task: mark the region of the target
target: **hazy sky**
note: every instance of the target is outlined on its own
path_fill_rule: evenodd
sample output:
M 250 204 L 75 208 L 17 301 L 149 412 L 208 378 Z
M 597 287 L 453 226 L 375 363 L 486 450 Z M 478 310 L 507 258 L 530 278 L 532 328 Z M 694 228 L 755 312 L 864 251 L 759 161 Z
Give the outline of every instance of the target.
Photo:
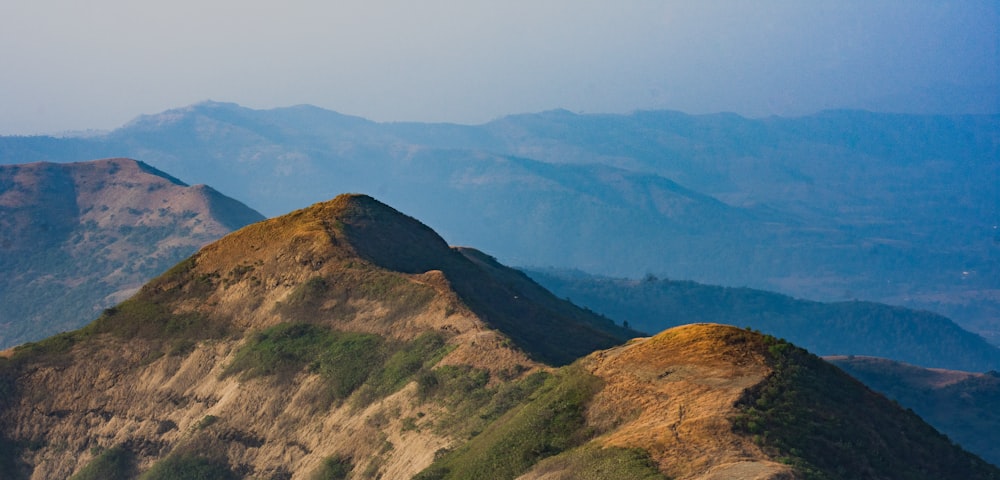
M 638 109 L 671 109 L 694 113 L 730 111 L 749 116 L 806 114 L 826 108 L 860 108 L 922 112 L 1000 112 L 1000 1 L 846 0 L 723 1 L 451 0 L 322 0 L 176 0 L 153 2 L 129 0 L 6 0 L 0 3 L 0 135 L 115 128 L 137 116 L 211 99 L 261 109 L 305 103 L 381 121 L 411 120 L 480 123 L 507 114 L 563 108 L 578 112 L 626 112 Z

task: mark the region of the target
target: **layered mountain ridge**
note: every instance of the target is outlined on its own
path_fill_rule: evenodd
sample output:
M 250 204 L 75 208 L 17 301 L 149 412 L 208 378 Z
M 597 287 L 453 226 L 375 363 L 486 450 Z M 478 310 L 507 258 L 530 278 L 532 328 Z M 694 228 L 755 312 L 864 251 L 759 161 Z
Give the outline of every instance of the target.
M 393 204 L 403 205 L 454 243 L 477 245 L 509 265 L 578 268 L 592 273 L 637 278 L 647 273 L 719 285 L 760 288 L 818 301 L 865 300 L 936 311 L 997 343 L 997 241 L 998 115 L 934 116 L 881 114 L 859 111 L 831 111 L 799 118 L 749 119 L 730 114 L 690 115 L 665 110 L 621 115 L 581 115 L 560 111 L 504 117 L 483 125 L 378 123 L 306 106 L 259 111 L 228 103 L 208 102 L 146 116 L 107 135 L 86 139 L 0 137 L 0 162 L 67 161 L 123 155 L 136 157 L 187 180 L 210 184 L 274 216 L 346 191 L 369 192 Z
M 775 338 L 732 327 L 705 324 L 679 327 L 647 339 L 627 340 L 636 333 L 551 295 L 526 276 L 471 248 L 450 248 L 430 228 L 366 195 L 344 195 L 283 216 L 247 226 L 201 249 L 84 328 L 20 347 L 0 363 L 0 468 L 18 478 L 182 478 L 194 471 L 215 478 L 425 478 L 748 478 L 894 478 L 998 478 L 999 471 L 953 445 L 927 425 L 811 355 Z M 814 444 L 852 459 L 839 471 L 818 457 Z

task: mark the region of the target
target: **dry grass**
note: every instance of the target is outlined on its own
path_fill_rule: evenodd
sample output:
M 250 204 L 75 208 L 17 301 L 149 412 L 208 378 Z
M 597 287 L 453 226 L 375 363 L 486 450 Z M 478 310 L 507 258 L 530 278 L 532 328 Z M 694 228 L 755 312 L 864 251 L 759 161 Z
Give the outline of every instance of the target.
M 162 299 L 163 309 L 173 315 L 195 314 L 212 325 L 226 325 L 229 335 L 194 341 L 179 355 L 159 355 L 142 338 L 126 340 L 96 332 L 68 350 L 65 361 L 51 366 L 39 364 L 23 376 L 17 404 L 0 415 L 7 434 L 16 440 L 41 445 L 26 456 L 38 477 L 66 478 L 87 464 L 91 446 L 138 445 L 137 460 L 142 471 L 175 449 L 222 451 L 233 465 L 248 465 L 260 473 L 285 469 L 304 479 L 328 457 L 338 455 L 354 458 L 355 472 L 381 472 L 384 478 L 408 478 L 431 463 L 435 452 L 455 441 L 428 428 L 403 429 L 403 418 L 419 418 L 422 425 L 432 425 L 446 412 L 432 405 L 421 405 L 412 383 L 389 395 L 366 404 L 349 400 L 325 410 L 315 408 L 325 386 L 319 374 L 300 370 L 281 383 L 269 378 L 242 379 L 222 376 L 248 335 L 291 319 L 338 330 L 378 334 L 398 341 L 408 341 L 430 331 L 444 336 L 451 352 L 441 363 L 490 369 L 492 379 L 502 373 L 531 371 L 539 366 L 498 334 L 463 303 L 440 270 L 409 274 L 389 271 L 359 257 L 336 218 L 342 199 L 248 226 L 208 246 L 169 273 L 151 282 L 142 298 Z M 329 282 L 295 319 L 284 318 L 279 304 L 288 302 L 295 291 L 315 277 Z M 209 414 L 218 421 L 201 429 L 194 427 Z M 188 295 L 196 282 L 198 296 Z
M 584 367 L 605 381 L 605 386 L 595 397 L 588 412 L 589 421 L 608 432 L 595 440 L 601 445 L 628 448 L 641 448 L 648 451 L 661 470 L 673 479 L 721 478 L 716 473 L 737 470 L 754 473 L 749 478 L 780 478 L 791 473 L 789 467 L 771 461 L 759 448 L 747 439 L 733 434 L 730 419 L 736 412 L 734 405 L 745 389 L 762 381 L 769 371 L 757 346 L 745 338 L 747 332 L 728 326 L 700 324 L 674 328 L 651 338 L 634 340 L 627 345 L 595 354 L 585 360 Z

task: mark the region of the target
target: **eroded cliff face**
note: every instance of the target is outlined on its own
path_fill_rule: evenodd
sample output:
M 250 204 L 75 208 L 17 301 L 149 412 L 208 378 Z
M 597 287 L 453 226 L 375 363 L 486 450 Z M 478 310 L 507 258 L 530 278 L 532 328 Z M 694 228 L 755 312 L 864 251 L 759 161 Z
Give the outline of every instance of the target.
M 259 378 L 243 382 L 235 377 L 221 378 L 224 368 L 230 362 L 237 342 L 228 341 L 202 345 L 186 356 L 164 356 L 146 364 L 141 346 L 124 353 L 117 344 L 75 349 L 62 359 L 69 364 L 43 364 L 21 378 L 21 399 L 3 415 L 8 437 L 38 446 L 25 451 L 25 459 L 32 468 L 31 479 L 67 478 L 90 462 L 100 450 L 124 445 L 137 455 L 140 472 L 169 454 L 193 453 L 219 456 L 241 474 L 265 479 L 291 473 L 291 478 L 306 478 L 329 456 L 351 457 L 357 471 L 381 472 L 385 478 L 408 478 L 431 463 L 435 452 L 452 444 L 453 438 L 435 433 L 433 428 L 403 428 L 404 419 L 430 426 L 442 412 L 441 407 L 418 400 L 415 383 L 368 404 L 346 401 L 338 405 L 323 406 L 324 385 L 317 374 L 300 373 L 291 378 Z

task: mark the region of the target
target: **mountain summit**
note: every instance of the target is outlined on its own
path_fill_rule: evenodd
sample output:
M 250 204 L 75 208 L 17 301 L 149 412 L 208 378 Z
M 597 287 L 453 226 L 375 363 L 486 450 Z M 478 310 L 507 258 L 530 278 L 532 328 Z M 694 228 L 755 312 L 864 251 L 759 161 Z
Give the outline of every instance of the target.
M 243 328 L 265 328 L 281 321 L 297 321 L 297 313 L 316 306 L 317 322 L 341 322 L 347 313 L 382 318 L 361 328 L 374 333 L 400 336 L 406 328 L 390 319 L 402 314 L 378 313 L 379 308 L 391 312 L 395 309 L 420 311 L 443 291 L 453 304 L 448 311 L 466 311 L 510 338 L 519 348 L 537 360 L 556 365 L 567 363 L 596 349 L 610 347 L 636 334 L 605 319 L 558 299 L 519 272 L 502 266 L 489 256 L 470 248 L 452 248 L 428 226 L 366 195 L 341 195 L 335 199 L 242 229 L 203 249 L 185 263 L 190 267 L 176 269 L 184 273 L 155 280 L 146 290 L 155 291 L 165 283 L 200 293 L 206 303 L 214 304 L 211 314 L 221 324 Z M 429 323 L 413 320 L 416 334 L 423 328 L 440 328 L 437 318 Z M 206 287 L 199 286 L 198 278 L 213 279 Z

